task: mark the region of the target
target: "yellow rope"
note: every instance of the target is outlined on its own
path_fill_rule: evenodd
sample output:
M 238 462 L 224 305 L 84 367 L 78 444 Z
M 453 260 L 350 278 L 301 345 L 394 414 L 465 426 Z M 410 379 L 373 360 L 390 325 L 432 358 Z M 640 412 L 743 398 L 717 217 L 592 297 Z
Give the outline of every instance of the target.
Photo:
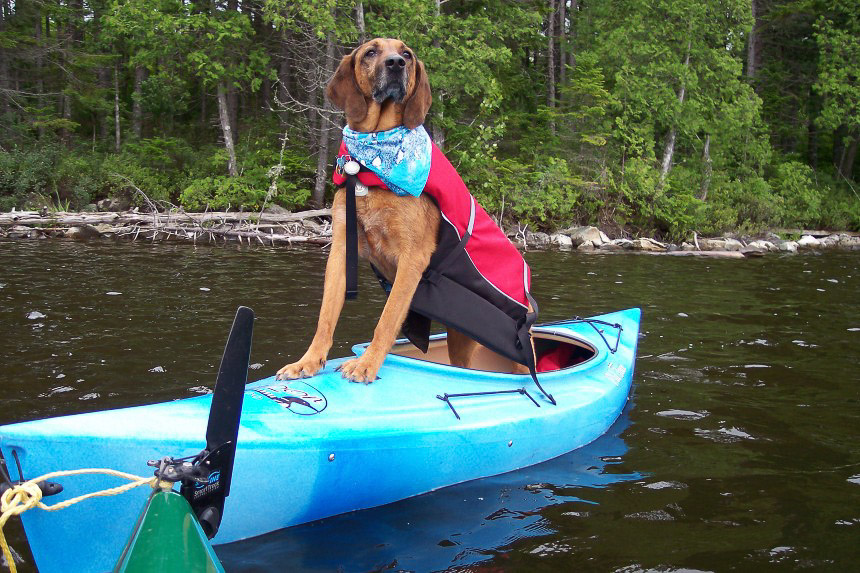
M 90 468 L 84 469 L 52 472 L 13 486 L 4 492 L 0 498 L 0 547 L 11 573 L 17 573 L 15 562 L 5 537 L 3 529 L 6 523 L 12 516 L 19 515 L 35 507 L 48 511 L 58 511 L 90 498 L 117 495 L 143 485 L 150 485 L 154 489 L 171 490 L 173 485 L 171 482 L 161 481 L 156 477 L 147 478 L 132 474 L 109 469 Z M 37 483 L 59 477 L 79 475 L 85 474 L 104 474 L 128 480 L 130 483 L 112 488 L 85 494 L 49 506 L 42 503 L 42 492 Z

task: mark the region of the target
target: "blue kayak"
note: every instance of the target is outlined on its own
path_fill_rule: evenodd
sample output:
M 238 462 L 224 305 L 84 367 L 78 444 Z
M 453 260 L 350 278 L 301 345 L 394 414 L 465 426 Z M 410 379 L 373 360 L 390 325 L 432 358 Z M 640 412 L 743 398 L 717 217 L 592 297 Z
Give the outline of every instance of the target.
M 588 444 L 606 431 L 621 413 L 630 394 L 639 329 L 640 309 L 632 309 L 586 319 L 573 319 L 534 327 L 535 348 L 545 371 L 538 374 L 543 389 L 554 398 L 556 405 L 525 375 L 509 374 L 511 363 L 483 348 L 474 370 L 447 366 L 446 337 L 434 336 L 427 354 L 400 340 L 379 370 L 379 379 L 370 385 L 347 383 L 335 369 L 347 358 L 333 360 L 315 377 L 284 382 L 269 378 L 246 385 L 231 487 L 214 544 L 228 543 L 342 513 L 382 505 L 461 482 L 503 473 L 542 462 Z M 16 456 L 26 479 L 57 470 L 104 467 L 141 475 L 153 475 L 148 460 L 197 455 L 203 444 L 212 397 L 208 395 L 171 402 L 33 421 L 0 427 L 0 448 L 14 480 L 20 477 L 12 460 Z M 113 568 L 150 493 L 145 486 L 119 496 L 95 498 L 57 512 L 31 510 L 21 516 L 39 571 L 103 571 Z M 45 499 L 48 504 L 124 483 L 104 475 L 61 478 L 62 493 Z M 367 344 L 352 348 L 360 356 Z

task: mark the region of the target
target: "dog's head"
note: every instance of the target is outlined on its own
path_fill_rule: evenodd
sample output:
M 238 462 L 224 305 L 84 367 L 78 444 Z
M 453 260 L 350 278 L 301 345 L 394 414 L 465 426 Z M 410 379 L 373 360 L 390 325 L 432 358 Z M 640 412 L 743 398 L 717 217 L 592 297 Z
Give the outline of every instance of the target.
M 402 41 L 395 39 L 376 38 L 360 46 L 343 58 L 337 70 L 327 86 L 327 95 L 332 103 L 344 111 L 351 128 L 362 123 L 373 106 L 380 106 L 390 99 L 394 104 L 394 111 L 402 116 L 402 124 L 411 129 L 422 124 L 432 101 L 431 92 L 424 65 Z

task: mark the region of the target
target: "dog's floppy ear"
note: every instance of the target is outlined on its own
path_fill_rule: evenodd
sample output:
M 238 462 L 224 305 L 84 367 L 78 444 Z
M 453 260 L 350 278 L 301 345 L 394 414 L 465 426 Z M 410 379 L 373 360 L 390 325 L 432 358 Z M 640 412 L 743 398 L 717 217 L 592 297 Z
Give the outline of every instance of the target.
M 414 129 L 423 123 L 432 102 L 432 97 L 429 83 L 423 62 L 418 60 L 415 73 L 415 86 L 411 95 L 405 103 L 403 118 L 403 122 L 406 127 L 410 129 Z
M 355 49 L 351 54 L 344 56 L 334 75 L 327 85 L 326 90 L 326 95 L 333 104 L 345 112 L 348 123 L 355 124 L 359 123 L 367 116 L 368 110 L 367 101 L 361 92 L 355 79 L 354 64 Z

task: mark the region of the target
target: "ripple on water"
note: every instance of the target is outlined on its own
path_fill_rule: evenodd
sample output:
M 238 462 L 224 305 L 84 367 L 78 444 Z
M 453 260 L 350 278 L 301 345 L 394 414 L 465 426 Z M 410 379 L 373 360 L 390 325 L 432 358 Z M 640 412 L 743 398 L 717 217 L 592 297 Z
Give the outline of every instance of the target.
M 656 415 L 680 420 L 698 420 L 706 417 L 711 414 L 706 410 L 698 411 L 691 411 L 676 409 L 666 410 L 655 413 Z
M 688 568 L 684 568 L 678 569 L 673 567 L 663 566 L 659 566 L 655 568 L 645 566 L 638 564 L 634 564 L 615 569 L 612 573 L 714 573 L 710 570 L 704 570 Z
M 549 542 L 538 546 L 530 551 L 531 554 L 541 556 L 547 556 L 570 553 L 572 550 L 571 546 L 565 543 Z
M 694 433 L 698 436 L 720 443 L 733 443 L 745 440 L 758 440 L 754 436 L 736 427 L 720 428 L 715 430 L 695 429 Z
M 208 394 L 212 392 L 213 391 L 209 388 L 205 386 L 196 386 L 188 388 L 188 391 L 191 392 L 198 394 Z
M 57 394 L 72 391 L 75 389 L 69 386 L 59 386 L 51 389 L 47 392 L 39 394 L 38 397 L 43 398 L 47 398 Z
M 689 486 L 681 482 L 673 481 L 660 481 L 656 482 L 650 483 L 642 485 L 643 488 L 652 490 L 675 489 L 679 490 L 681 489 L 685 489 Z
M 636 512 L 631 514 L 625 515 L 625 518 L 630 519 L 650 521 L 674 521 L 675 519 L 670 513 L 665 510 L 661 509 L 659 510 Z

